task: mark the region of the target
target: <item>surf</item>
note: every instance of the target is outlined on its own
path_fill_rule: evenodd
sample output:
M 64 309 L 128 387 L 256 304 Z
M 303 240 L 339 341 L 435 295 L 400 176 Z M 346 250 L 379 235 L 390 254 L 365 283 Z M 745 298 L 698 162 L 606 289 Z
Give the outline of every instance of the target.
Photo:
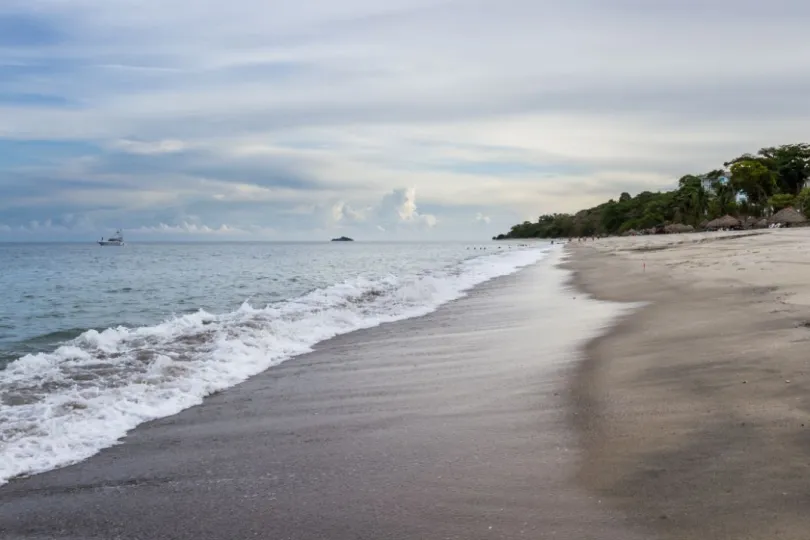
M 0 371 L 0 387 L 4 392 L 0 410 L 0 485 L 17 476 L 42 472 L 81 461 L 112 445 L 119 443 L 127 432 L 144 422 L 169 416 L 200 403 L 206 396 L 233 386 L 279 363 L 312 350 L 313 345 L 341 334 L 430 313 L 442 305 L 460 297 L 480 283 L 512 273 L 543 258 L 549 249 L 535 247 L 471 258 L 443 269 L 374 278 L 359 277 L 308 292 L 300 297 L 258 307 L 247 300 L 237 310 L 217 314 L 201 310 L 167 319 L 158 325 L 88 330 L 48 352 L 24 355 Z

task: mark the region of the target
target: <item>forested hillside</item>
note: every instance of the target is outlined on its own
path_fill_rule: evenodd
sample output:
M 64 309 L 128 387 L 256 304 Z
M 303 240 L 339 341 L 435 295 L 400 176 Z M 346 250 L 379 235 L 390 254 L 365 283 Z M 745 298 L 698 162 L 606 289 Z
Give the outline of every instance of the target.
M 724 168 L 697 175 L 690 174 L 679 179 L 677 190 L 654 192 L 645 191 L 634 196 L 624 192 L 616 200 L 612 199 L 592 208 L 581 210 L 575 214 L 555 213 L 540 216 L 536 222 L 527 221 L 513 226 L 508 233 L 499 235 L 494 239 L 527 238 L 550 238 L 621 234 L 630 230 L 640 230 L 676 223 L 698 227 L 705 221 L 729 214 L 733 216 L 766 216 L 790 205 L 810 216 L 810 187 L 805 186 L 810 174 L 810 144 L 800 143 L 760 149 L 756 154 L 744 154 L 723 164 Z

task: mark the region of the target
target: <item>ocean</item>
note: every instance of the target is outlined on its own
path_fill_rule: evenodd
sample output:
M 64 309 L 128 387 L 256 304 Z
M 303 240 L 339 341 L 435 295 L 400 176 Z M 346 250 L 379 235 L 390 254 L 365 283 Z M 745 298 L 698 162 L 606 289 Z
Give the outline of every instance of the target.
M 120 248 L 73 244 L 0 244 L 0 288 L 5 296 L 0 306 L 0 485 L 19 475 L 38 473 L 81 461 L 118 442 L 127 432 L 143 422 L 172 415 L 202 402 L 203 397 L 227 388 L 295 356 L 312 351 L 314 344 L 352 331 L 427 314 L 479 284 L 540 261 L 552 249 L 547 244 L 393 243 L 355 243 L 243 243 L 131 244 Z

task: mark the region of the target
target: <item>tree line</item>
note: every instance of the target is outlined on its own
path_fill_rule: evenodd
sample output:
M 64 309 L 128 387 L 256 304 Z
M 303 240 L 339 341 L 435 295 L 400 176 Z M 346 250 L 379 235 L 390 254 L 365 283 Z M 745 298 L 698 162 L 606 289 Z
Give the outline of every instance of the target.
M 634 196 L 623 192 L 617 200 L 612 199 L 599 205 L 573 214 L 559 213 L 542 215 L 536 222 L 527 221 L 513 226 L 508 233 L 499 235 L 493 239 L 582 237 L 621 234 L 627 231 L 648 229 L 675 223 L 699 227 L 707 221 L 724 215 L 765 217 L 790 205 L 810 217 L 810 187 L 805 186 L 810 176 L 810 144 L 800 143 L 759 149 L 756 154 L 746 153 L 724 163 L 724 168 L 697 175 L 690 174 L 679 179 L 677 189 L 658 192 L 645 191 Z

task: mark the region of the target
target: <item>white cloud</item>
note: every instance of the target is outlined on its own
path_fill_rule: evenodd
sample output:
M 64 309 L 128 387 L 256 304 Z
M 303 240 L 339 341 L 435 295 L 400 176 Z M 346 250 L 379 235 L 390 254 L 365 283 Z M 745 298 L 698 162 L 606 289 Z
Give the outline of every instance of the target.
M 379 219 L 385 222 L 394 222 L 399 224 L 412 225 L 423 225 L 429 228 L 435 227 L 438 221 L 434 215 L 428 214 L 423 214 L 418 211 L 416 203 L 416 189 L 412 187 L 396 189 L 384 196 L 377 207 L 377 214 Z
M 175 225 L 171 225 L 164 223 L 160 223 L 154 226 L 142 226 L 126 232 L 138 235 L 180 235 L 230 237 L 258 236 L 272 234 L 276 233 L 272 228 L 252 227 L 242 228 L 226 224 L 213 227 L 203 224 L 199 224 L 187 221 L 183 221 Z
M 148 229 L 162 222 L 182 229 L 182 216 L 195 211 L 205 223 L 226 223 L 247 233 L 253 226 L 301 231 L 308 226 L 420 231 L 432 235 L 469 234 L 470 215 L 494 227 L 547 212 L 576 210 L 622 192 L 668 187 L 682 174 L 710 169 L 741 152 L 805 138 L 810 114 L 805 104 L 810 82 L 810 42 L 803 38 L 810 5 L 799 0 L 778 0 L 779 10 L 751 0 L 625 2 L 619 1 L 482 0 L 473 4 L 440 0 L 340 0 L 296 3 L 202 0 L 195 1 L 5 0 L 0 13 L 23 13 L 64 36 L 59 45 L 0 48 L 0 64 L 25 67 L 0 80 L 0 94 L 54 96 L 67 105 L 0 105 L 0 137 L 8 139 L 65 139 L 98 147 L 67 159 L 46 149 L 21 167 L 1 165 L 0 204 L 4 213 L 27 208 L 27 215 L 3 221 L 13 228 L 63 213 L 79 216 L 100 227 L 125 218 Z M 216 234 L 213 226 L 203 233 L 177 229 L 176 234 Z
M 423 214 L 419 216 L 420 220 L 424 222 L 427 227 L 432 228 L 436 226 L 438 222 L 438 218 L 436 216 L 429 214 Z
M 187 149 L 187 145 L 183 141 L 175 140 L 143 141 L 121 139 L 113 142 L 111 146 L 116 149 L 133 154 L 148 155 L 177 153 Z
M 86 218 L 76 219 L 72 222 L 67 221 L 63 216 L 56 222 L 49 218 L 42 221 L 36 220 L 31 220 L 23 224 L 17 225 L 11 225 L 0 223 L 0 234 L 10 234 L 17 235 L 22 234 L 28 237 L 42 235 L 44 239 L 51 238 L 62 238 L 66 235 L 70 235 L 75 233 L 84 234 L 88 234 L 93 233 L 94 229 Z
M 492 222 L 490 217 L 479 212 L 480 213 L 477 213 L 474 220 L 475 222 L 488 224 Z
M 365 220 L 365 211 L 354 210 L 350 205 L 342 201 L 337 201 L 332 207 L 332 217 L 334 222 L 361 222 Z

